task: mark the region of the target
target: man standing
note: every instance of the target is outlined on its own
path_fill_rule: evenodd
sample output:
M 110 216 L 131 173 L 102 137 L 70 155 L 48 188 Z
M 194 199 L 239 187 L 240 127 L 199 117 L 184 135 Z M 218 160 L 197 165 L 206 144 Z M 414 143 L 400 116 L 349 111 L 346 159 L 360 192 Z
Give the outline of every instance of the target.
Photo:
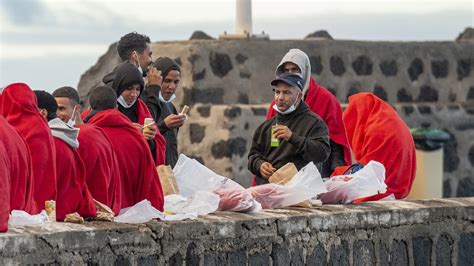
M 342 109 L 336 97 L 325 88 L 317 83 L 311 76 L 311 67 L 309 57 L 302 51 L 298 49 L 290 49 L 282 59 L 275 72 L 276 76 L 286 73 L 298 73 L 302 75 L 304 80 L 303 91 L 303 99 L 311 111 L 318 115 L 326 124 L 329 130 L 331 151 L 329 158 L 323 163 L 321 171 L 322 177 L 329 177 L 336 167 L 343 165 L 351 165 L 351 156 L 342 118 Z M 272 101 L 267 114 L 267 120 L 273 117 L 278 113 L 271 107 L 276 103 Z
M 255 131 L 252 144 L 248 158 L 249 158 L 248 167 L 251 172 L 256 175 L 256 183 L 261 184 L 268 183 L 268 178 L 279 168 L 290 162 L 294 163 L 298 170 L 312 161 L 320 168 L 322 163 L 329 157 L 330 151 L 329 137 L 326 125 L 319 116 L 310 111 L 306 103 L 302 100 L 303 79 L 300 74 L 284 73 L 270 83 L 275 87 L 275 104 L 273 107 L 279 114 L 261 124 Z
M 131 32 L 121 37 L 117 46 L 117 51 L 123 62 L 128 61 L 137 67 L 143 77 L 147 77 L 148 81 L 147 86 L 157 85 L 158 87 L 161 83 L 161 77 L 158 71 L 155 67 L 151 66 L 152 62 L 152 55 L 151 42 L 149 37 L 135 32 Z M 114 71 L 103 77 L 103 83 L 113 88 L 113 82 L 115 78 L 115 68 Z
M 76 123 L 76 119 L 80 118 L 80 99 L 77 90 L 73 88 L 68 86 L 64 86 L 55 90 L 52 95 L 55 99 L 58 106 L 57 113 L 57 117 L 64 122 L 69 124 L 70 126 L 74 126 Z
M 155 64 L 156 68 L 160 71 L 163 79 L 161 86 L 148 86 L 142 94 L 141 97 L 145 102 L 152 116 L 157 123 L 159 129 L 166 141 L 166 145 L 165 164 L 174 167 L 178 159 L 177 142 L 177 136 L 179 128 L 184 124 L 186 117 L 184 114 L 178 115 L 176 108 L 172 103 L 176 96 L 175 93 L 180 82 L 181 76 L 181 70 L 179 65 L 173 60 L 167 57 L 161 57 L 156 60 Z

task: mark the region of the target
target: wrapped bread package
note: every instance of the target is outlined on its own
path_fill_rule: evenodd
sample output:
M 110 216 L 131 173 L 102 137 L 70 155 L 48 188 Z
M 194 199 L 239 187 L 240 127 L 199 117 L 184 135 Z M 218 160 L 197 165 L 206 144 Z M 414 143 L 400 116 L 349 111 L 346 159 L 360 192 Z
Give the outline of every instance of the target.
M 157 167 L 157 169 L 160 180 L 162 186 L 163 192 L 165 196 L 173 194 L 179 194 L 180 192 L 177 184 L 176 177 L 175 177 L 172 169 L 171 166 L 167 165 L 161 165 Z
M 293 163 L 287 163 L 276 171 L 271 177 L 270 175 L 269 181 L 270 183 L 279 184 L 283 185 L 289 182 L 298 172 L 297 168 L 296 167 Z
M 290 181 L 298 172 L 298 171 L 296 167 L 293 163 L 287 163 L 276 171 L 271 177 L 270 175 L 269 181 L 270 183 L 284 185 Z M 294 207 L 298 207 L 309 208 L 313 205 L 308 201 L 304 201 L 295 205 L 292 206 Z

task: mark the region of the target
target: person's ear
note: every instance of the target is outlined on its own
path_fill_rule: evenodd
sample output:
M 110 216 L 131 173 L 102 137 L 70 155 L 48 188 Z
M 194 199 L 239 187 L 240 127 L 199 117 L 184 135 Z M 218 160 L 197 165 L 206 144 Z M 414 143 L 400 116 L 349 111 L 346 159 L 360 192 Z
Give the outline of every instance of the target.
M 39 109 L 39 112 L 46 120 L 48 116 L 48 111 L 45 109 Z

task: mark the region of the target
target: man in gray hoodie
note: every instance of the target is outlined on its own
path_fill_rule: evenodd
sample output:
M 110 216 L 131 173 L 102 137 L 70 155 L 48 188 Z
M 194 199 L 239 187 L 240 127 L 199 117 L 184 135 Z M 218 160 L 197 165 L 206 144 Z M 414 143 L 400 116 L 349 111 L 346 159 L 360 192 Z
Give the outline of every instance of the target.
M 276 104 L 272 107 L 277 111 L 277 115 L 261 124 L 255 131 L 249 155 L 248 169 L 256 176 L 256 183 L 261 184 L 268 183 L 268 179 L 275 171 L 289 162 L 294 163 L 298 170 L 311 162 L 320 167 L 322 162 L 326 160 L 330 153 L 329 137 L 326 125 L 318 116 L 311 112 L 303 100 L 303 80 L 300 74 L 284 73 L 271 82 L 274 87 Z

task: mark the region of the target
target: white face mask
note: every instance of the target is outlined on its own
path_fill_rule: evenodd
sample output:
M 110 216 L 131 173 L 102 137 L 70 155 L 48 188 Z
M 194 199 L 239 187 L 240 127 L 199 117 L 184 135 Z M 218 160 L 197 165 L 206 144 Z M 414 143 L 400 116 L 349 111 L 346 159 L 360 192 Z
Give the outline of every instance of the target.
M 139 57 L 137 52 L 136 51 L 134 52 L 136 56 L 136 66 L 138 69 L 141 75 L 143 76 L 143 70 L 141 66 L 140 65 Z
M 287 110 L 283 111 L 279 110 L 277 105 L 275 104 L 273 105 L 273 109 L 279 113 L 283 115 L 286 115 L 291 113 L 296 110 L 296 104 L 298 101 L 298 96 L 295 101 Z
M 70 119 L 66 122 L 67 125 L 71 127 L 74 127 L 75 123 L 75 109 L 74 107 L 73 112 Z
M 173 93 L 169 100 L 165 100 L 162 95 L 161 90 L 159 93 L 159 98 L 161 102 L 165 103 L 169 103 L 175 100 L 176 96 L 176 95 L 177 94 Z
M 117 102 L 122 106 L 125 108 L 129 108 L 133 106 L 133 105 L 136 101 L 136 99 L 133 103 L 129 104 L 126 102 L 122 95 L 121 95 L 117 98 Z

